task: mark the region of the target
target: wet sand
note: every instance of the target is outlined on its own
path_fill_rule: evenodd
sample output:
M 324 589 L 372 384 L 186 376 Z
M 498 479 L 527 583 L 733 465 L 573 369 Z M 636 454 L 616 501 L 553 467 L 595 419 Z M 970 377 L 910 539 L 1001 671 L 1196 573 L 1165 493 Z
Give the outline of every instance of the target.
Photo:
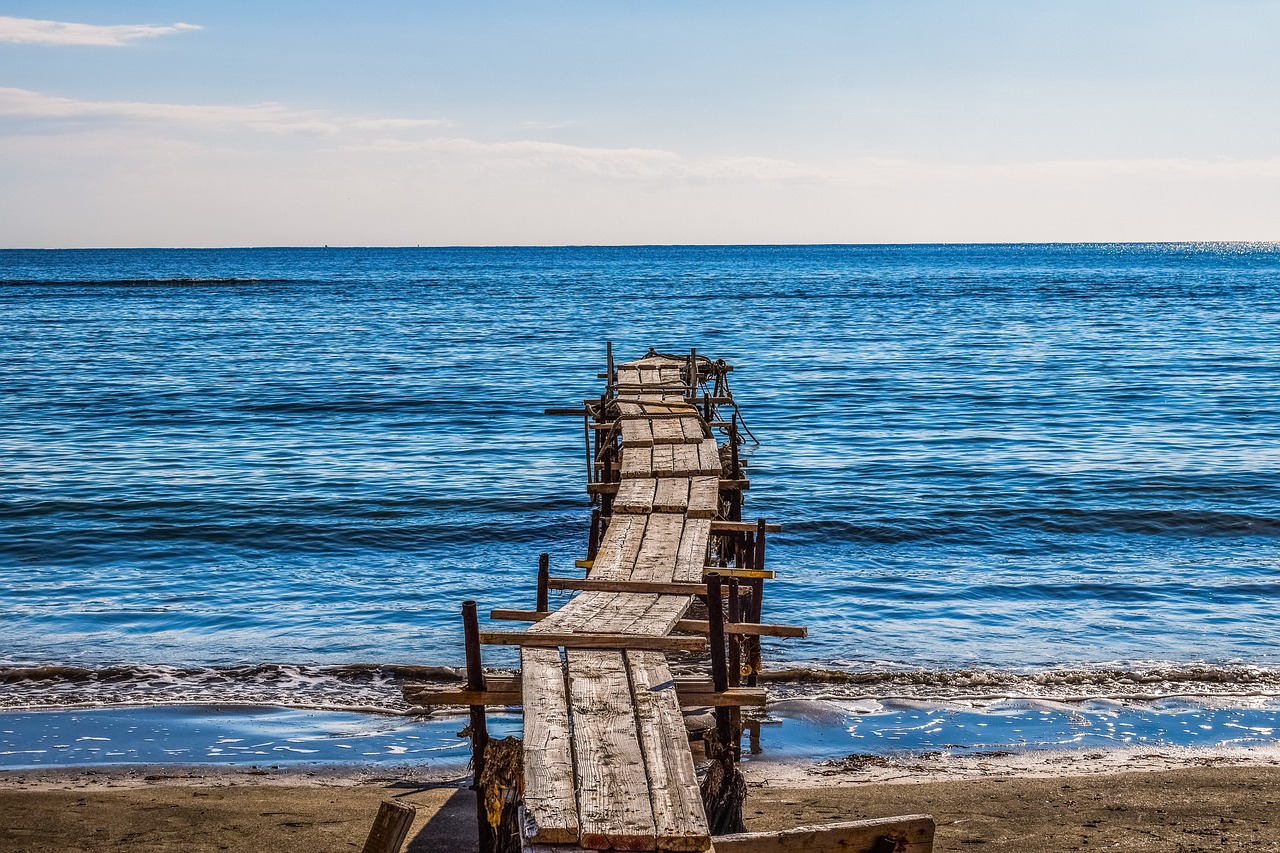
M 938 823 L 937 851 L 1068 851 L 1113 848 L 1128 851 L 1280 851 L 1280 766 L 1273 761 L 1206 759 L 1201 765 L 1159 770 L 1124 771 L 1101 764 L 1059 767 L 1059 775 L 1010 775 L 997 758 L 979 771 L 941 780 L 933 770 L 916 765 L 889 766 L 852 761 L 841 767 L 792 766 L 786 773 L 776 766 L 748 768 L 750 791 L 746 812 L 749 828 L 761 830 L 896 814 L 931 813 Z M 214 851 L 359 850 L 381 799 L 395 799 L 415 805 L 419 811 L 406 849 L 434 853 L 468 853 L 474 849 L 474 801 L 464 778 L 379 772 L 136 767 L 56 771 L 8 771 L 0 774 L 0 851 Z

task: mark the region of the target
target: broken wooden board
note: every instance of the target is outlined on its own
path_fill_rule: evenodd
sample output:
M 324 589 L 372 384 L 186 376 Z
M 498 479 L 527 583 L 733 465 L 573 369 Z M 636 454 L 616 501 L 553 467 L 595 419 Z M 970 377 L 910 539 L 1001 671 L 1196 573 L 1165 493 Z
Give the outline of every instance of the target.
M 568 649 L 569 701 L 573 722 L 572 739 L 578 772 L 579 841 L 583 847 L 598 850 L 648 851 L 656 848 L 656 829 L 644 761 L 638 736 L 628 674 L 622 651 L 587 651 Z
M 885 849 L 896 853 L 932 853 L 935 823 L 930 815 L 906 816 L 797 827 L 793 829 L 770 832 L 743 833 L 715 837 L 713 847 L 715 853 L 879 853 Z
M 628 652 L 625 656 L 630 675 L 636 725 L 647 774 L 657 843 L 659 849 L 674 851 L 704 851 L 710 846 L 710 833 L 687 739 L 687 735 L 670 670 L 663 655 L 655 652 Z
M 524 698 L 523 769 L 523 802 L 525 814 L 525 837 L 530 841 L 542 843 L 572 843 L 578 841 L 579 827 L 573 761 L 569 731 L 570 722 L 564 668 L 559 649 L 523 648 L 521 652 L 521 693 Z

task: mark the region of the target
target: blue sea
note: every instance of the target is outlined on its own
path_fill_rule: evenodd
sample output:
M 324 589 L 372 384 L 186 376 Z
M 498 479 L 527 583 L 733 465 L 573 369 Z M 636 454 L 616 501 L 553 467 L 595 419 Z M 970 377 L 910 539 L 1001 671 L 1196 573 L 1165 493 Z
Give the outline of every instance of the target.
M 453 727 L 423 751 L 455 749 L 457 721 L 411 716 L 402 685 L 450 675 L 462 662 L 459 604 L 531 609 L 538 553 L 549 552 L 554 573 L 567 574 L 585 553 L 589 518 L 581 421 L 542 413 L 600 395 L 607 340 L 620 360 L 691 349 L 734 365 L 730 385 L 751 435 L 746 513 L 783 524 L 769 542 L 765 621 L 809 625 L 809 639 L 765 641 L 775 722 L 805 718 L 786 710 L 803 701 L 842 714 L 832 755 L 897 747 L 868 731 L 910 731 L 907 746 L 1006 745 L 1127 743 L 1270 744 L 1280 714 L 1280 244 L 1175 244 L 134 250 L 0 251 L 0 767 L 156 759 L 123 733 L 168 707 L 209 742 L 172 759 L 226 761 L 236 748 L 301 713 L 331 746 L 351 732 L 399 732 L 387 755 L 414 758 L 414 741 Z M 59 749 L 62 726 L 114 745 Z M 1073 725 L 1092 714 L 1112 722 L 1078 740 Z M 1030 736 L 1005 723 L 1030 715 L 1044 725 Z M 486 650 L 491 667 L 514 667 L 510 651 Z M 1114 730 L 1118 718 L 1139 722 L 1131 738 Z M 333 748 L 300 755 L 343 760 Z

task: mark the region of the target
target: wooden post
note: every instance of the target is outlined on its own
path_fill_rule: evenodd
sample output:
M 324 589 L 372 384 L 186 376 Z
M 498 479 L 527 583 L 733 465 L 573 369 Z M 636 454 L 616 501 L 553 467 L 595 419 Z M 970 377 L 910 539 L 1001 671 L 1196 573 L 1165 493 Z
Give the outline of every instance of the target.
M 596 556 L 598 547 L 598 543 L 600 536 L 601 514 L 599 509 L 593 509 L 591 518 L 589 536 L 587 560 L 594 560 Z
M 761 643 L 761 636 L 748 637 L 748 651 L 747 656 L 751 671 L 746 684 L 752 687 L 758 686 L 758 677 L 762 666 Z M 747 620 L 759 624 L 762 618 L 763 579 L 756 578 L 749 581 L 751 589 L 750 608 Z
M 753 569 L 761 570 L 765 569 L 766 520 L 766 518 L 757 518 L 757 531 L 755 537 L 755 556 Z
M 730 479 L 736 480 L 740 479 L 741 471 L 738 450 L 738 434 L 736 424 L 736 412 L 734 418 L 730 421 L 729 430 L 729 434 L 731 449 L 731 464 Z
M 594 467 L 591 432 L 590 425 L 590 415 L 584 415 L 583 420 L 584 442 L 584 449 L 586 461 L 588 480 L 588 484 L 596 482 Z
M 537 580 L 536 610 L 541 613 L 549 612 L 548 586 L 549 582 L 549 553 L 540 553 L 539 558 L 539 564 Z
M 696 348 L 691 348 L 687 363 L 688 367 L 688 380 L 689 388 L 688 399 L 696 401 L 697 380 L 696 353 Z
M 416 809 L 413 805 L 392 801 L 382 801 L 361 853 L 399 853 L 416 815 Z
M 728 655 L 727 680 L 730 687 L 741 687 L 741 640 L 739 634 L 729 634 L 727 639 Z M 730 740 L 729 747 L 735 760 L 740 760 L 741 726 L 741 712 L 736 706 L 729 709 L 730 723 Z M 728 621 L 735 624 L 740 621 L 742 616 L 739 583 L 738 578 L 729 578 L 728 583 L 729 588 L 728 601 Z
M 606 393 L 611 395 L 614 381 L 614 360 L 611 340 L 606 342 L 607 377 L 606 384 Z
M 709 627 L 709 639 L 713 688 L 717 692 L 724 692 L 728 687 L 728 681 L 724 624 L 724 613 L 722 597 L 722 577 L 717 571 L 707 574 L 707 604 Z M 728 749 L 731 740 L 729 708 L 717 707 L 715 711 L 718 737 L 723 748 Z
M 479 779 L 483 776 L 485 764 L 485 752 L 489 742 L 484 705 L 473 705 L 469 707 L 472 748 L 473 789 L 476 793 L 479 846 L 480 853 L 495 853 L 495 833 L 489 823 L 487 813 L 479 786 Z M 477 606 L 475 600 L 466 600 L 462 605 L 468 689 L 483 691 L 486 687 L 481 658 Z

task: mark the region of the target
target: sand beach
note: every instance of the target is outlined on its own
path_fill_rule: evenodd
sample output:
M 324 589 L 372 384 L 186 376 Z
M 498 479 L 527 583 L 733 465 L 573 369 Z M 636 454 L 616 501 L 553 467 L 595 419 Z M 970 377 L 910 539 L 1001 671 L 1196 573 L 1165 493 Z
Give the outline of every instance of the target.
M 1280 851 L 1280 761 L 1267 753 L 1156 755 L 992 756 L 943 770 L 937 761 L 850 760 L 841 766 L 804 764 L 748 766 L 749 794 L 745 813 L 751 830 L 914 813 L 931 813 L 937 822 L 936 851 L 1067 851 L 1109 849 L 1132 851 Z M 416 774 L 413 770 L 299 769 L 129 766 L 66 770 L 7 771 L 0 775 L 0 849 L 9 853 L 48 851 L 206 851 L 359 850 L 380 801 L 389 798 L 412 804 L 419 810 L 406 849 L 426 853 L 465 853 L 475 850 L 474 803 L 464 774 Z

